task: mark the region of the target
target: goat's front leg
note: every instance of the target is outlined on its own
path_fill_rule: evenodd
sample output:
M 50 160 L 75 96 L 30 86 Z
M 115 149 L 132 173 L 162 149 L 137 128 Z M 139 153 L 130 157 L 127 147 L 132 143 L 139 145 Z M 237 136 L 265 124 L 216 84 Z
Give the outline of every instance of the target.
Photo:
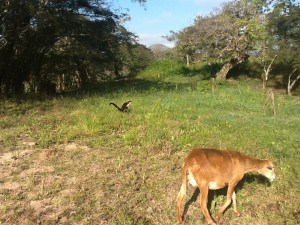
M 240 214 L 238 210 L 237 211 L 237 207 L 236 194 L 234 190 L 232 196 L 233 203 L 234 211 L 237 215 L 238 216 L 240 216 Z
M 218 212 L 216 218 L 217 222 L 219 220 L 223 213 L 230 204 L 231 202 L 232 196 L 233 198 L 233 192 L 234 194 L 234 206 L 236 211 L 236 198 L 234 190 L 236 184 L 235 183 L 233 184 L 229 184 L 227 194 L 227 199 L 223 206 L 221 208 Z
M 205 217 L 208 224 L 212 225 L 216 225 L 216 224 L 211 217 L 209 212 L 207 208 L 208 196 L 208 192 L 209 190 L 208 185 L 206 185 L 200 188 L 200 206 L 203 213 Z

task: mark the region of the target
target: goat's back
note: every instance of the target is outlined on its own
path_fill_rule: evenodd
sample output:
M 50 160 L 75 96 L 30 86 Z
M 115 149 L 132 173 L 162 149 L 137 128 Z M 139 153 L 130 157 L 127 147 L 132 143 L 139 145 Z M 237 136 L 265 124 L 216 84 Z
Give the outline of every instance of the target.
M 199 176 L 204 179 L 211 180 L 221 180 L 224 182 L 228 182 L 235 176 L 243 176 L 245 171 L 244 166 L 247 156 L 235 151 L 224 150 L 208 149 L 193 149 L 190 153 L 186 158 L 184 162 L 184 167 L 189 170 L 193 174 Z

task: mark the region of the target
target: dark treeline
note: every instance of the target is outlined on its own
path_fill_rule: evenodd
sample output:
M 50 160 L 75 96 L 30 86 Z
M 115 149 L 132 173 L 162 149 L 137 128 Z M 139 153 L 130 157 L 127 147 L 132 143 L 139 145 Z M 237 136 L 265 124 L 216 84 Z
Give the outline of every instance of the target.
M 53 94 L 83 88 L 90 83 L 94 83 L 104 80 L 125 78 L 134 76 L 138 71 L 146 67 L 154 58 L 153 53 L 144 46 L 137 43 L 136 36 L 121 25 L 128 18 L 128 14 L 113 10 L 108 0 L 2 0 L 0 6 L 0 97 L 18 97 L 25 93 L 30 95 Z M 219 65 L 219 70 L 215 75 L 216 79 L 226 79 L 231 70 L 254 57 L 261 71 L 260 75 L 265 88 L 274 70 L 274 65 L 282 65 L 288 93 L 299 84 L 300 76 L 300 56 L 299 52 L 300 28 L 300 6 L 293 0 L 273 0 L 269 1 L 233 0 L 225 3 L 217 10 L 206 16 L 197 16 L 193 24 L 178 32 L 173 32 L 167 38 L 176 42 L 176 46 L 171 55 L 178 59 L 184 57 L 187 65 L 201 61 L 210 65 Z M 147 0 L 132 0 L 143 4 Z
M 145 67 L 153 58 L 152 53 L 144 46 L 137 44 L 135 35 L 127 30 L 121 25 L 121 21 L 127 18 L 127 14 L 113 12 L 105 1 L 91 0 L 2 0 L 0 6 L 0 95 L 9 97 L 14 96 L 19 96 L 25 93 L 36 94 L 50 94 L 82 87 L 88 83 L 106 79 L 119 78 L 130 76 L 138 70 Z M 137 1 L 143 4 L 143 0 Z

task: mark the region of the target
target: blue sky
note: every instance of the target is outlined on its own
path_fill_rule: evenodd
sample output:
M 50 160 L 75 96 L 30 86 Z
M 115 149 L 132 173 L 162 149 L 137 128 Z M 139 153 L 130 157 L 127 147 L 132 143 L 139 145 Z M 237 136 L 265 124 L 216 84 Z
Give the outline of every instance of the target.
M 147 46 L 154 44 L 164 44 L 168 46 L 172 46 L 172 43 L 161 37 L 169 34 L 169 31 L 178 31 L 192 24 L 194 19 L 198 15 L 206 15 L 213 11 L 213 9 L 220 6 L 225 0 L 151 0 L 147 0 L 145 7 L 141 6 L 137 3 L 132 3 L 131 0 L 115 0 L 113 4 L 118 8 L 118 7 L 122 8 L 125 13 L 128 8 L 128 13 L 132 19 L 124 24 L 129 31 L 133 32 L 139 36 L 140 43 L 144 44 Z

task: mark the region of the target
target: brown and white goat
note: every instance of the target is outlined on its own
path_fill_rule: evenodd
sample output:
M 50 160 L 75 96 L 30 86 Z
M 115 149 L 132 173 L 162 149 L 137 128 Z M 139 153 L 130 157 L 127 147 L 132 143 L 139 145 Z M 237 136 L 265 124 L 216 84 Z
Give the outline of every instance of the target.
M 270 160 L 261 160 L 250 157 L 235 151 L 208 149 L 193 149 L 186 158 L 183 164 L 182 185 L 177 197 L 177 218 L 179 223 L 182 223 L 182 217 L 181 213 L 183 198 L 186 193 L 187 180 L 192 186 L 198 186 L 200 190 L 200 205 L 203 213 L 208 224 L 216 225 L 215 224 L 207 208 L 208 194 L 209 189 L 213 190 L 220 189 L 228 185 L 227 195 L 227 199 L 225 203 L 218 212 L 216 218 L 217 222 L 225 210 L 230 204 L 232 199 L 233 201 L 234 212 L 239 215 L 236 205 L 236 195 L 234 189 L 237 184 L 243 177 L 246 172 L 257 172 L 265 176 L 272 182 L 275 178 L 274 166 Z

